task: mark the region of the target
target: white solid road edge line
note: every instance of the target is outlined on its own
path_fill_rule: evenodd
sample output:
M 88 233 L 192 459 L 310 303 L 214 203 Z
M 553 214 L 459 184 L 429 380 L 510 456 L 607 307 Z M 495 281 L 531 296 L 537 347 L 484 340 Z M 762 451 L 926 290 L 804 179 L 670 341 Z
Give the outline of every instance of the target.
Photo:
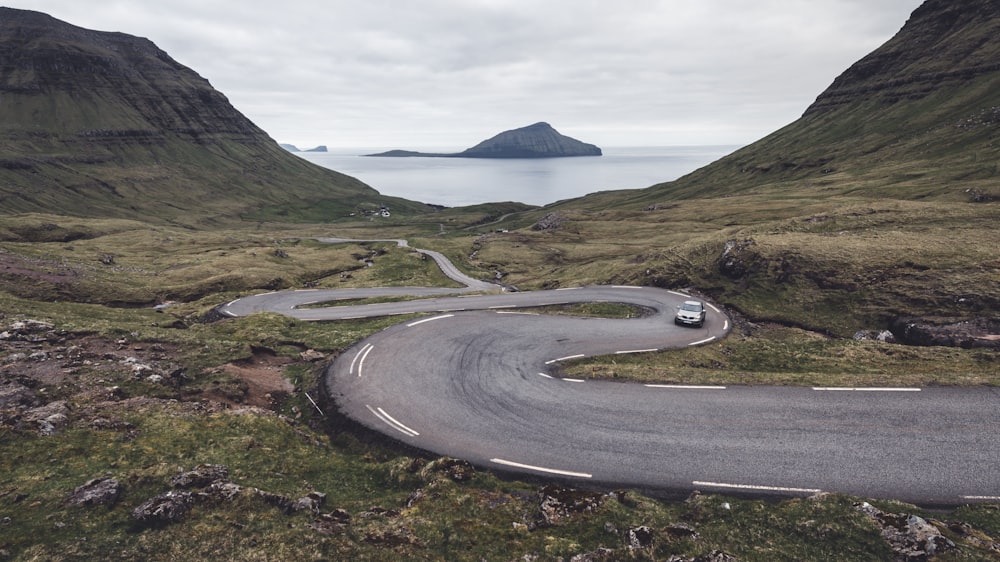
M 394 424 L 415 436 L 419 436 L 419 433 L 403 424 L 391 416 L 387 413 L 380 407 L 376 409 L 382 414 L 389 420 Z
M 239 317 L 234 313 L 231 312 L 227 309 L 242 299 L 238 298 L 227 303 L 222 307 L 220 307 L 220 312 L 225 315 L 232 317 Z
M 563 361 L 580 358 L 585 357 L 585 354 L 578 354 L 576 355 L 568 356 L 555 359 L 547 361 L 545 364 L 551 364 Z
M 975 496 L 963 495 L 959 498 L 966 500 L 989 501 L 996 501 L 1000 500 L 1000 496 Z
M 879 387 L 813 387 L 813 391 L 834 391 L 857 392 L 920 392 L 922 388 L 901 388 Z
M 789 487 L 767 486 L 739 484 L 718 483 L 714 482 L 693 481 L 692 485 L 703 487 L 712 487 L 730 489 L 750 490 L 759 491 L 789 492 L 796 493 L 821 493 L 820 489 L 797 488 Z
M 355 365 L 359 358 L 373 347 L 373 345 L 369 343 L 362 347 L 355 356 L 350 365 L 349 374 L 353 374 Z
M 582 379 L 564 378 L 557 378 L 545 373 L 536 373 L 540 376 L 548 379 L 557 380 L 568 382 L 582 383 L 587 381 Z
M 454 314 L 446 314 L 437 316 L 416 321 L 405 325 L 408 327 L 412 327 L 424 323 L 442 319 L 449 318 L 454 316 Z
M 362 377 L 363 365 L 369 353 L 373 350 L 374 346 L 369 344 L 368 348 L 364 352 L 361 356 L 358 365 L 358 377 Z
M 366 405 L 366 408 L 381 421 L 400 432 L 411 437 L 419 436 L 420 434 L 402 424 L 392 418 L 381 409 L 383 408 L 373 409 L 370 405 Z
M 702 340 L 694 342 L 688 344 L 688 346 L 695 346 L 706 343 L 710 342 L 716 339 L 716 335 Z
M 657 384 L 646 384 L 643 386 L 650 388 L 677 389 L 700 390 L 726 390 L 727 386 L 688 385 L 679 385 Z
M 535 466 L 509 461 L 497 458 L 492 458 L 491 462 L 502 465 L 530 470 L 559 475 L 580 478 L 592 478 L 592 474 L 554 469 Z

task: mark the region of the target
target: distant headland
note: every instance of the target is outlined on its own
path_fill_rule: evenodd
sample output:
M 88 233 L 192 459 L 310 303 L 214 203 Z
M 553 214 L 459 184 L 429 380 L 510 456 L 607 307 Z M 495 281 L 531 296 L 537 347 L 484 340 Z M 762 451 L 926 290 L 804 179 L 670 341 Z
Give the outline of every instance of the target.
M 545 158 L 588 156 L 601 156 L 602 152 L 600 148 L 592 144 L 585 143 L 561 134 L 547 123 L 540 122 L 529 126 L 506 131 L 461 152 L 455 153 L 427 153 L 404 150 L 392 150 L 382 153 L 365 155 L 376 157 L 439 157 L 462 158 Z
M 327 146 L 321 145 L 311 149 L 300 149 L 294 145 L 290 144 L 280 144 L 281 147 L 290 152 L 328 152 Z

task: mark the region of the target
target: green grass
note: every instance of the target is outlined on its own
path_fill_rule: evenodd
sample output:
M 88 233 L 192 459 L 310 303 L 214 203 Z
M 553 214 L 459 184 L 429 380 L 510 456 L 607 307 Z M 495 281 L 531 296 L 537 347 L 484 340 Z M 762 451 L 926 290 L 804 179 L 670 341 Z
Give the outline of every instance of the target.
M 0 551 L 17 559 L 85 560 L 100 556 L 123 560 L 258 559 L 349 558 L 353 559 L 504 560 L 531 554 L 550 561 L 604 548 L 631 559 L 652 560 L 676 555 L 699 556 L 719 549 L 743 560 L 888 560 L 890 552 L 873 526 L 853 508 L 854 498 L 832 495 L 770 503 L 698 494 L 683 502 L 662 502 L 630 492 L 603 499 L 596 511 L 568 516 L 554 525 L 534 527 L 539 518 L 536 486 L 479 473 L 469 482 L 454 482 L 441 471 L 439 463 L 392 454 L 388 449 L 359 443 L 347 435 L 327 437 L 279 418 L 229 414 L 199 415 L 181 404 L 151 406 L 139 411 L 121 412 L 134 426 L 134 437 L 126 440 L 117 432 L 81 429 L 42 439 L 4 429 L 0 448 L 0 514 L 11 518 L 0 530 Z M 130 508 L 168 489 L 170 477 L 199 463 L 225 464 L 231 480 L 247 489 L 232 502 L 197 504 L 180 524 L 147 526 L 130 520 Z M 297 498 L 315 490 L 326 494 L 325 512 L 343 508 L 354 516 L 346 529 L 328 536 L 309 528 L 315 517 L 307 513 L 287 515 L 255 494 L 253 488 Z M 62 503 L 68 492 L 90 477 L 112 475 L 125 485 L 124 497 L 113 507 L 72 507 Z M 995 508 L 983 506 L 935 516 L 963 515 L 985 533 L 999 532 Z M 628 554 L 626 531 L 643 525 L 654 530 L 651 546 Z M 956 560 L 989 560 L 991 553 L 968 545 Z M 699 536 L 693 539 L 669 531 L 678 522 L 689 526 Z M 881 508 L 928 515 L 910 506 L 880 503 Z M 384 515 L 364 515 L 375 508 L 393 511 Z
M 796 328 L 766 324 L 750 328 L 738 328 L 725 340 L 707 345 L 663 352 L 577 360 L 565 366 L 566 376 L 648 383 L 777 385 L 863 387 L 1000 386 L 1000 357 L 995 351 L 937 347 L 915 347 L 879 342 L 832 338 Z
M 580 303 L 521 308 L 520 311 L 543 314 L 615 319 L 624 319 L 641 317 L 651 312 L 642 307 L 630 304 L 606 302 L 598 303 Z

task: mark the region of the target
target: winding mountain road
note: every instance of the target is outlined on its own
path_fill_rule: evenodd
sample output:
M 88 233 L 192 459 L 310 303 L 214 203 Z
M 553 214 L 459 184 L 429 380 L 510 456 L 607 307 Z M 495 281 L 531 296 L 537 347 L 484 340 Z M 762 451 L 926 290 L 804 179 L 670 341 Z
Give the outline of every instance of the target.
M 498 287 L 465 277 L 439 253 L 417 250 L 433 257 L 450 277 L 467 284 L 467 289 L 399 288 L 292 291 L 249 296 L 229 303 L 220 310 L 234 317 L 267 310 L 311 321 L 419 313 L 435 314 L 395 325 L 352 346 L 326 370 L 325 385 L 341 412 L 364 425 L 417 448 L 468 460 L 481 467 L 570 480 L 683 494 L 695 489 L 762 496 L 807 495 L 823 491 L 907 501 L 927 506 L 1000 501 L 1000 388 L 924 388 L 902 389 L 646 385 L 561 378 L 559 364 L 577 357 L 631 353 L 704 344 L 726 336 L 730 319 L 711 305 L 704 328 L 676 327 L 672 321 L 675 306 L 690 296 L 655 288 L 595 286 L 562 290 L 446 296 Z M 524 307 L 596 301 L 631 303 L 652 312 L 636 319 L 602 319 L 522 313 Z M 422 297 L 413 301 L 323 308 L 300 308 L 303 304 L 386 295 Z

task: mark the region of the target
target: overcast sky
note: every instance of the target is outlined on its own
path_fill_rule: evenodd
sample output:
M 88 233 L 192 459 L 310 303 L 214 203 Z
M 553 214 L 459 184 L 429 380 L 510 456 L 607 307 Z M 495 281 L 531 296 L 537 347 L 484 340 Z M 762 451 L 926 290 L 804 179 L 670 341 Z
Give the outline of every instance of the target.
M 176 60 L 196 71 L 277 141 L 305 147 L 466 148 L 501 131 L 546 120 L 562 133 L 602 146 L 735 145 L 750 143 L 797 119 L 808 105 L 846 68 L 892 37 L 923 0 L 231 0 L 8 0 L 9 7 L 41 11 L 78 26 L 105 31 L 118 31 L 149 38 Z

